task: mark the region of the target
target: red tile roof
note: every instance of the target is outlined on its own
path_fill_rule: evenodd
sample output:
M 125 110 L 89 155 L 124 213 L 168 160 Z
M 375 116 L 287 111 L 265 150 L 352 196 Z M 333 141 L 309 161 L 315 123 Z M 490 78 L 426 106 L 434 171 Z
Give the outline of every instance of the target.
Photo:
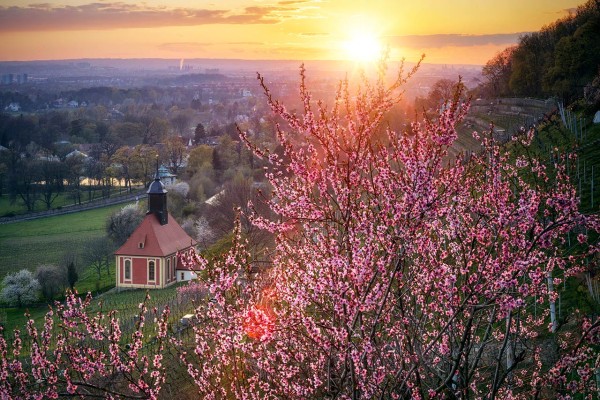
M 197 244 L 198 243 L 186 233 L 171 215 L 168 216 L 168 223 L 162 226 L 159 220 L 153 213 L 146 215 L 144 219 L 123 245 L 113 254 L 117 255 L 152 256 L 163 257 Z M 140 248 L 140 243 L 144 244 Z

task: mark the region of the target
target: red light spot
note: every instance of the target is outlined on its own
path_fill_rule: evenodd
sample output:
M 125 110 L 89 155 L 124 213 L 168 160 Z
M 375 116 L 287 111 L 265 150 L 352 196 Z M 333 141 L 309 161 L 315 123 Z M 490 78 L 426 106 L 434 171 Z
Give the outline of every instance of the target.
M 244 320 L 243 327 L 245 332 L 250 339 L 267 340 L 271 337 L 274 330 L 274 324 L 273 317 L 263 310 L 255 307 L 248 311 Z

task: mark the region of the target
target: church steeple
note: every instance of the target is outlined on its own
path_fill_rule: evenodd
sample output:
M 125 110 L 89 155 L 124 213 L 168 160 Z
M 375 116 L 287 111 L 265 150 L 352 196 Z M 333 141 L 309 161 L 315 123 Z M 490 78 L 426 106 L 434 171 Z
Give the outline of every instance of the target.
M 161 225 L 165 225 L 168 223 L 167 200 L 167 193 L 160 179 L 158 164 L 158 158 L 157 160 L 156 175 L 147 192 L 148 196 L 148 210 L 147 214 L 154 213 L 160 222 Z

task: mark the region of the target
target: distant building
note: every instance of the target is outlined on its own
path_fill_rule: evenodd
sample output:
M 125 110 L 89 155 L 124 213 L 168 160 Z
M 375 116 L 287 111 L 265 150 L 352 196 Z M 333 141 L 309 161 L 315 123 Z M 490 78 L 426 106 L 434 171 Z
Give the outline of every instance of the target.
M 20 104 L 15 102 L 11 102 L 8 106 L 5 107 L 5 111 L 13 112 L 17 112 L 21 110 Z
M 210 136 L 208 137 L 207 137 L 200 139 L 199 144 L 207 145 L 213 147 L 215 147 L 219 145 L 220 141 L 220 137 L 218 136 Z
M 120 119 L 124 118 L 125 114 L 115 108 L 114 108 L 110 110 L 109 115 L 112 119 Z
M 68 159 L 74 158 L 87 159 L 89 156 L 86 154 L 78 150 L 74 150 L 66 155 L 65 158 Z
M 17 84 L 24 84 L 28 82 L 28 75 L 26 74 L 18 74 L 17 77 Z
M 94 148 L 95 144 L 85 143 L 83 144 L 77 144 L 76 146 L 80 152 L 85 153 L 86 155 L 92 152 Z
M 14 75 L 12 73 L 10 74 L 6 74 L 2 75 L 2 84 L 7 85 L 9 85 L 13 83 L 14 79 Z
M 243 123 L 247 123 L 249 121 L 249 117 L 247 115 L 241 114 L 239 114 L 234 117 L 234 121 L 239 124 Z
M 148 190 L 148 212 L 144 219 L 123 245 L 114 253 L 116 258 L 116 288 L 163 288 L 178 282 L 192 279 L 196 277 L 195 272 L 188 269 L 181 265 L 177 257 L 178 251 L 186 251 L 197 244 L 167 212 L 167 193 L 157 172 L 156 178 Z
M 10 73 L 6 74 L 3 74 L 2 77 L 1 81 L 3 85 L 22 84 L 24 84 L 28 82 L 28 74 L 24 73 L 25 74 L 17 74 Z
M 177 175 L 171 174 L 169 170 L 164 166 L 161 166 L 158 171 L 159 179 L 160 177 L 161 182 L 164 182 L 165 186 L 169 186 L 175 184 Z

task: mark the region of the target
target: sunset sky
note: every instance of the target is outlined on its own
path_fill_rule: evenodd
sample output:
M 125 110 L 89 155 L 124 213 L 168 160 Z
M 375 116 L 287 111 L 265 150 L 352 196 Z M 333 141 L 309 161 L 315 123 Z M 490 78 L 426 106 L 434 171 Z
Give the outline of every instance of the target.
M 86 0 L 1 0 L 0 5 L 0 61 L 88 58 L 187 58 L 291 59 L 298 60 L 325 59 L 343 59 L 367 57 L 381 46 L 389 46 L 392 59 L 416 60 L 422 52 L 427 54 L 426 61 L 432 63 L 482 64 L 503 48 L 516 42 L 520 34 L 537 30 L 546 24 L 566 15 L 585 0 L 424 0 L 402 1 L 362 0 L 352 1 L 330 0 L 204 0 L 196 1 L 168 0 L 124 1 Z

